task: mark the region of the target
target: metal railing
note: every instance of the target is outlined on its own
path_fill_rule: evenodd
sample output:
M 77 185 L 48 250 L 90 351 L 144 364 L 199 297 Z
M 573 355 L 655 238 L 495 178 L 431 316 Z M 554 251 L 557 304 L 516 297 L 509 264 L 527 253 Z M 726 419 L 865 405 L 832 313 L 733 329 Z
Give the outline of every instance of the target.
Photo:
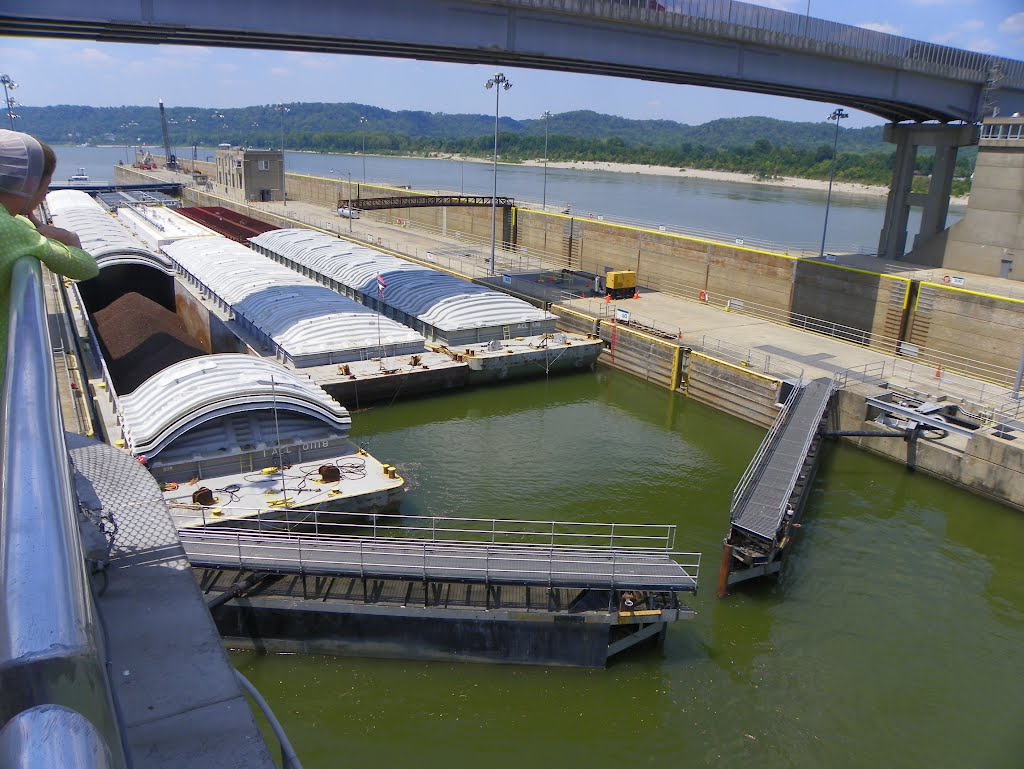
M 576 14 L 606 18 L 627 18 L 649 24 L 796 50 L 821 50 L 833 56 L 878 64 L 881 57 L 904 68 L 930 73 L 938 71 L 972 82 L 982 82 L 993 67 L 998 68 L 1006 87 L 1024 87 L 1024 62 L 929 43 L 791 12 L 730 0 L 617 0 L 613 2 L 598 0 L 516 0 L 515 4 L 535 8 L 539 6 Z
M 232 507 L 232 514 L 251 512 L 245 519 L 249 530 L 281 531 L 283 527 L 302 524 L 306 534 L 373 539 L 421 540 L 432 543 L 467 543 L 533 545 L 576 548 L 597 547 L 623 550 L 668 551 L 674 549 L 677 527 L 673 524 L 602 523 L 505 519 L 486 519 L 440 516 L 412 516 L 393 514 L 368 515 L 359 513 L 334 512 L 314 514 L 309 511 L 280 508 L 269 511 L 264 509 Z M 204 527 L 208 530 L 223 528 L 224 518 L 206 514 L 206 508 L 195 505 L 184 505 L 171 509 L 171 518 L 182 532 Z M 194 524 L 198 517 L 202 522 L 201 527 Z
M 92 599 L 77 521 L 77 507 L 58 401 L 56 378 L 48 332 L 40 264 L 33 258 L 23 258 L 14 265 L 10 297 L 11 307 L 3 398 L 0 491 L 0 590 L 3 596 L 0 621 L 0 725 L 40 706 L 63 706 L 93 723 L 111 757 L 109 767 L 125 767 L 125 757 L 106 670 L 99 619 Z M 42 721 L 24 716 L 18 729 L 52 728 L 45 741 L 75 741 L 73 719 Z M 98 769 L 104 766 L 97 753 L 78 755 L 75 766 Z M 29 765 L 45 765 L 40 756 L 23 756 Z M 27 737 L 19 744 L 27 750 L 41 744 Z
M 180 538 L 192 565 L 310 575 L 332 575 L 424 581 L 473 581 L 481 583 L 618 588 L 635 588 L 648 584 L 654 589 L 670 584 L 678 590 L 696 590 L 700 558 L 700 553 L 680 553 L 663 549 L 621 548 L 594 545 L 582 546 L 475 542 L 392 537 L 318 535 L 284 530 L 259 532 L 250 528 L 212 527 L 180 530 Z M 672 565 L 681 567 L 682 573 L 665 569 Z
M 736 512 L 749 496 L 753 485 L 760 476 L 770 458 L 780 432 L 786 423 L 792 408 L 802 393 L 802 388 L 794 387 L 790 393 L 736 486 L 731 497 L 730 514 L 731 519 L 735 518 Z
M 778 358 L 750 348 L 732 344 L 708 335 L 701 335 L 699 343 L 695 339 L 691 342 L 684 341 L 690 348 L 716 358 L 778 379 L 802 381 L 804 374 L 804 368 L 797 368 L 786 363 L 780 364 Z

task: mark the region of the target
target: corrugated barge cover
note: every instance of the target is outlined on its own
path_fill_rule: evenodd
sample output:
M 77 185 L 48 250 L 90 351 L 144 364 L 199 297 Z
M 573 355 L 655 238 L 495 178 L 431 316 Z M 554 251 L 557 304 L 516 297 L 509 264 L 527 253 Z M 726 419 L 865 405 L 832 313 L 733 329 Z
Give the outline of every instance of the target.
M 49 193 L 46 198 L 46 203 L 56 225 L 74 232 L 81 238 L 83 249 L 93 256 L 101 269 L 114 264 L 141 264 L 158 269 L 169 274 L 173 274 L 173 265 L 165 255 L 152 251 L 89 195 L 79 190 L 62 190 Z
M 327 423 L 333 432 L 344 434 L 350 429 L 351 421 L 348 411 L 308 378 L 287 369 L 274 361 L 243 354 L 217 354 L 182 361 L 151 377 L 131 394 L 119 399 L 119 409 L 124 434 L 130 449 L 136 454 L 155 454 L 176 438 L 196 427 L 219 417 L 244 411 L 277 409 L 313 417 Z
M 182 271 L 207 289 L 255 329 L 273 342 L 297 366 L 325 365 L 381 356 L 394 356 L 422 352 L 425 348 L 424 337 L 405 326 L 385 317 L 241 245 L 220 237 L 185 239 L 165 246 L 164 250 Z
M 371 296 L 376 293 L 376 275 L 383 275 L 387 285 L 383 302 L 445 332 L 486 327 L 554 321 L 555 317 L 522 300 L 379 252 L 373 249 L 309 230 L 299 229 L 282 229 L 265 233 L 249 240 L 257 246 L 303 265 L 352 289 Z

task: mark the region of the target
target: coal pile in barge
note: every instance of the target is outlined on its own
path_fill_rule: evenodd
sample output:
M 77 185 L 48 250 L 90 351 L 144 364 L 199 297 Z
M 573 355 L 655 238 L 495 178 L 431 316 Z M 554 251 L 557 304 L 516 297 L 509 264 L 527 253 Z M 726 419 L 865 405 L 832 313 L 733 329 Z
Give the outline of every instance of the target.
M 94 314 L 94 324 L 111 377 L 118 392 L 124 395 L 132 392 L 153 375 L 178 362 L 207 354 L 190 336 L 179 316 L 155 302 L 137 293 L 132 292 L 124 295 Z

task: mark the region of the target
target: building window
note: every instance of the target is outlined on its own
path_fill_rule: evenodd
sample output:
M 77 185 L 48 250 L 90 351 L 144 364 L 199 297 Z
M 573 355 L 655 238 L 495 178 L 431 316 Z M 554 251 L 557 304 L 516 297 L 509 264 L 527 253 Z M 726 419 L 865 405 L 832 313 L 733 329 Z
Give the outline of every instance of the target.
M 257 160 L 257 169 L 260 171 L 270 171 L 270 160 Z

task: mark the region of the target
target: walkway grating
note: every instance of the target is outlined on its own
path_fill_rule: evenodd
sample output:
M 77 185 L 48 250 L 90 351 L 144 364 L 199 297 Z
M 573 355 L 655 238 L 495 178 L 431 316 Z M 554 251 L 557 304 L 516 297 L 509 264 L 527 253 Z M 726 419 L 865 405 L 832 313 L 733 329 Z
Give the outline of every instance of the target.
M 789 502 L 834 388 L 832 379 L 821 378 L 813 381 L 799 389 L 785 413 L 784 421 L 764 455 L 761 467 L 756 470 L 745 493 L 738 499 L 732 513 L 732 526 L 768 543 L 774 542 L 787 511 Z

